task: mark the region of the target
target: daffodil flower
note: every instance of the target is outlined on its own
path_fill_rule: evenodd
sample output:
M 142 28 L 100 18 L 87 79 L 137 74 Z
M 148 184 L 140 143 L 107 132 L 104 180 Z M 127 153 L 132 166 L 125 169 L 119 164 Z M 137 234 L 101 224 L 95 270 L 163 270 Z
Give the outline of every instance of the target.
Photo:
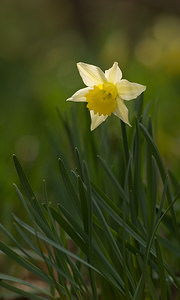
M 97 127 L 109 117 L 112 113 L 119 118 L 124 122 L 130 126 L 131 126 L 128 119 L 128 110 L 125 104 L 124 105 L 124 100 L 127 101 L 131 100 L 139 96 L 146 88 L 146 86 L 139 84 L 130 82 L 126 79 L 122 79 L 122 73 L 116 61 L 112 67 L 104 72 L 98 67 L 96 66 L 80 62 L 77 65 L 80 75 L 84 83 L 87 87 L 81 89 L 71 96 L 73 97 L 67 99 L 67 101 L 82 102 L 87 102 L 87 108 L 89 109 L 91 118 L 91 130 L 93 130 Z

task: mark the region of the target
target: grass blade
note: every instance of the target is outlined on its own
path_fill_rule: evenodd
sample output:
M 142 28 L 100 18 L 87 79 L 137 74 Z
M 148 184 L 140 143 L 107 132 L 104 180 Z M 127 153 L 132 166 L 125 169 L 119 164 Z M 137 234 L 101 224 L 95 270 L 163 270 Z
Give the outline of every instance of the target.
M 151 149 L 152 153 L 154 156 L 156 160 L 161 176 L 164 185 L 167 177 L 167 173 L 163 163 L 162 159 L 158 150 L 152 138 L 144 126 L 140 123 L 139 123 L 141 130 L 145 138 Z M 180 243 L 180 232 L 177 221 L 175 212 L 173 206 L 171 205 L 172 201 L 172 195 L 169 184 L 168 182 L 167 189 L 167 198 L 171 209 L 170 209 L 174 226 L 175 232 L 176 232 L 179 243 Z
M 40 293 L 47 296 L 51 296 L 46 290 L 45 288 L 43 289 L 39 287 L 38 287 L 31 283 L 23 280 L 16 277 L 7 275 L 0 273 L 0 283 L 3 280 L 12 282 L 27 286 L 27 287 L 31 288 L 34 292 Z
M 18 288 L 11 285 L 10 285 L 2 280 L 0 280 L 0 286 L 1 286 L 11 291 L 12 291 L 17 294 L 22 296 L 27 297 L 33 300 L 48 300 L 46 299 L 48 298 L 39 296 L 35 295 L 32 291 L 31 293 Z
M 155 240 L 155 244 L 157 256 L 158 267 L 159 271 L 160 287 L 161 293 L 161 297 L 163 300 L 167 300 L 167 289 L 166 284 L 167 286 L 165 275 L 164 267 L 162 257 L 161 250 L 158 242 L 156 238 Z

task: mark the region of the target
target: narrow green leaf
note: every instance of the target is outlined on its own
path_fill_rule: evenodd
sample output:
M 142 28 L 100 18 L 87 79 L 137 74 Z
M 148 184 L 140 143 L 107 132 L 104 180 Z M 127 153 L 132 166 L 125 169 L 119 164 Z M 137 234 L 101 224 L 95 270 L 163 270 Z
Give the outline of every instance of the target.
M 76 192 L 72 183 L 72 181 L 68 173 L 62 160 L 60 158 L 59 161 L 59 166 L 61 174 L 62 177 L 68 193 L 70 197 L 71 201 L 70 204 L 75 211 L 75 212 L 77 216 L 78 217 L 80 213 L 79 202 L 78 196 Z
M 56 107 L 59 118 L 59 119 L 61 122 L 61 123 L 63 126 L 67 134 L 69 140 L 70 146 L 71 144 L 71 149 L 74 149 L 75 147 L 73 136 L 72 131 L 70 127 L 69 123 L 67 119 L 67 115 L 64 116 L 63 114 L 63 117 L 58 107 Z
M 159 300 L 159 297 L 157 295 L 157 289 L 154 284 L 152 280 L 152 276 L 149 274 L 147 274 L 147 282 L 149 289 L 149 294 L 150 294 L 152 298 L 150 299 L 155 300 Z M 160 298 L 163 300 L 164 300 L 164 298 Z
M 117 273 L 110 264 L 107 259 L 99 249 L 99 248 L 98 244 L 97 246 L 94 240 L 93 242 L 93 246 L 91 256 L 92 254 L 92 257 L 93 265 L 97 266 L 98 270 L 101 270 L 106 278 L 108 277 L 111 283 L 112 281 L 114 286 L 115 285 L 123 294 L 123 292 L 120 286 L 116 283 L 117 280 L 118 283 L 120 279 L 118 274 Z M 80 231 L 78 229 L 78 233 L 82 232 L 81 233 L 81 236 L 83 236 L 83 233 L 81 228 Z M 88 244 L 88 241 L 86 237 L 84 236 L 85 239 L 87 244 L 86 243 L 86 248 Z M 84 250 L 84 253 L 88 253 L 88 249 Z M 67 215 L 69 219 L 70 214 L 67 214 Z M 113 278 L 117 278 L 116 279 L 116 281 L 113 279 Z M 72 219 L 72 215 L 70 218 L 70 220 Z M 69 223 L 72 224 L 71 222 Z M 64 211 L 63 212 L 64 214 Z
M 141 158 L 141 142 L 139 132 L 139 126 L 137 120 L 136 123 L 136 129 L 135 142 L 135 146 L 134 165 L 134 193 L 135 197 L 133 197 L 133 201 L 134 203 L 132 210 L 133 208 L 135 212 L 135 218 L 137 219 L 138 212 L 138 208 L 139 204 L 138 202 L 141 196 Z M 144 215 L 143 213 L 142 216 Z
M 28 253 L 28 252 L 23 249 L 25 248 L 22 248 L 21 244 L 17 241 L 5 227 L 1 224 L 0 223 L 0 228 L 8 237 L 16 246 L 21 252 L 23 254 L 24 254 L 25 257 L 31 260 L 32 258 Z
M 167 292 L 166 281 L 164 268 L 162 256 L 160 247 L 158 242 L 156 238 L 155 241 L 155 243 L 157 258 L 158 267 L 159 271 L 160 287 L 161 293 L 161 297 L 163 300 L 167 300 Z
M 163 183 L 165 183 L 167 177 L 167 173 L 163 163 L 162 159 L 158 150 L 152 138 L 144 126 L 140 123 L 139 123 L 141 130 L 147 142 L 151 148 L 152 153 L 154 156 L 156 160 L 161 176 Z M 168 182 L 167 189 L 167 198 L 171 209 L 170 210 L 172 217 L 173 222 L 175 231 L 176 232 L 179 243 L 180 243 L 180 230 L 179 230 L 175 212 L 173 206 L 171 205 L 172 201 L 172 193 Z
M 127 138 L 126 125 L 123 121 L 119 121 L 121 122 L 121 128 L 123 143 L 124 149 L 124 153 L 126 165 L 126 167 L 129 161 L 129 155 L 130 157 L 129 150 L 128 142 Z
M 107 259 L 103 254 L 103 253 L 99 251 L 98 247 L 100 246 L 96 245 L 95 241 L 93 241 L 93 246 L 91 255 L 92 255 L 93 266 L 94 265 L 96 265 L 99 271 L 100 269 L 101 271 L 107 279 L 107 276 L 112 283 L 122 292 L 123 292 L 119 285 L 114 282 L 116 281 L 112 278 L 114 277 L 116 278 L 117 282 L 119 282 L 119 277 L 117 273 L 110 264 Z M 83 252 L 88 254 L 88 248 L 87 250 L 88 242 L 88 241 L 85 235 L 84 237 L 83 235 L 82 229 L 81 229 L 76 232 L 81 233 L 81 236 L 85 239 L 86 243 L 84 247 L 83 245 L 82 248 Z M 69 219 L 70 214 L 67 214 L 67 215 Z M 75 241 L 77 241 L 77 238 L 75 238 Z M 73 217 L 70 217 L 70 221 L 72 218 Z M 64 226 L 65 230 L 67 229 Z M 78 245 L 81 247 L 81 244 Z M 71 222 L 68 224 L 72 224 Z M 75 225 L 74 228 L 76 228 Z M 64 214 L 64 211 L 63 212 Z
M 31 288 L 35 293 L 35 291 L 44 295 L 51 296 L 49 293 L 50 292 L 45 291 L 48 290 L 48 286 L 47 285 L 47 289 L 44 288 L 44 289 L 41 288 L 32 284 L 31 283 L 26 281 L 13 276 L 8 275 L 0 273 L 0 281 L 3 280 L 12 282 L 27 286 Z
M 3 282 L 5 281 L 0 280 L 0 286 L 1 286 L 9 290 L 14 292 L 19 295 L 30 298 L 30 299 L 35 300 L 47 300 L 47 298 L 45 297 L 38 296 L 36 295 L 32 292 L 27 292 L 23 290 L 8 284 L 9 283 Z
M 148 184 L 149 198 L 152 201 L 148 201 L 149 203 L 149 210 L 150 214 L 149 221 L 149 233 L 152 232 L 154 225 L 156 213 L 157 196 L 158 192 L 158 178 L 156 162 L 154 158 L 155 157 L 150 156 L 149 159 L 151 165 L 152 166 L 148 168 L 151 169 L 151 178 L 148 178 Z
M 80 176 L 78 176 L 78 180 L 79 194 L 81 203 L 82 215 L 83 220 L 84 228 L 85 233 L 88 235 L 89 227 L 89 221 L 88 208 L 87 199 L 83 184 Z
M 92 232 L 93 228 L 92 221 L 92 196 L 91 187 L 88 170 L 86 165 L 84 161 L 83 164 L 83 176 L 85 183 L 85 188 L 83 185 L 82 180 L 80 185 L 84 192 L 84 199 L 82 199 L 82 195 L 80 195 L 82 208 L 86 209 L 86 213 L 85 211 L 83 215 L 84 215 L 83 220 L 85 216 L 86 218 L 86 220 L 84 220 L 84 227 L 86 234 L 87 232 L 88 240 L 88 261 L 91 265 L 92 261 L 91 253 L 93 252 L 92 245 Z M 91 269 L 89 269 L 89 273 L 92 290 L 94 299 L 98 299 L 96 285 L 95 274 L 93 270 Z M 84 201 L 84 205 L 83 203 Z
M 149 113 L 151 102 L 149 101 L 146 106 L 143 112 L 142 119 L 141 123 L 144 124 L 146 123 L 146 120 L 149 114 Z
M 109 244 L 111 245 L 113 251 L 113 255 L 116 259 L 118 264 L 119 263 L 123 268 L 122 254 L 120 251 L 119 247 L 117 245 L 116 241 L 115 241 L 113 236 L 105 219 L 99 207 L 95 201 L 94 200 L 94 204 L 96 208 L 98 215 L 98 219 L 99 219 L 101 223 L 103 228 Z M 128 266 L 125 266 L 127 274 L 127 276 L 132 287 L 135 287 L 134 282 L 130 273 L 127 267 Z M 121 281 L 121 284 L 124 289 L 124 283 L 125 282 Z
M 168 182 L 168 178 L 167 176 L 165 183 L 164 182 L 163 193 L 161 199 L 161 200 L 157 216 L 157 218 L 156 222 L 158 222 L 159 218 L 160 218 L 163 207 L 164 204 L 167 191 Z
M 132 237 L 144 247 L 146 246 L 146 243 L 142 236 L 138 233 L 136 228 L 130 221 L 126 219 L 126 221 L 124 224 L 122 212 L 120 210 L 100 189 L 94 184 L 93 185 L 94 191 L 97 198 L 99 204 L 113 219 L 116 223 L 120 225 L 121 229 L 122 228 L 124 227 L 125 231 L 129 234 L 133 236 Z
M 176 245 L 175 245 L 169 240 L 159 235 L 157 235 L 158 240 L 162 246 L 169 250 L 171 253 L 175 255 L 175 256 L 180 258 L 180 254 L 179 247 Z
M 78 172 L 81 178 L 83 179 L 83 177 L 82 164 L 79 151 L 77 147 L 75 147 L 75 155 L 77 166 Z
M 76 223 L 74 223 L 75 225 L 74 227 L 72 223 L 68 223 L 55 209 L 51 207 L 51 212 L 53 216 L 53 217 L 64 230 L 72 239 L 80 248 L 84 253 L 87 253 L 88 250 L 86 244 L 82 238 L 81 237 L 82 229 L 81 232 L 78 231 L 75 226 L 76 226 Z M 79 226 L 78 224 L 78 228 L 79 230 Z
M 32 190 L 28 180 L 27 179 L 21 166 L 16 156 L 14 155 L 13 154 L 14 163 L 22 185 L 27 195 L 29 200 L 31 201 L 32 198 L 35 198 L 35 196 Z
M 34 246 L 29 238 L 23 232 L 17 224 L 15 224 L 16 227 L 21 236 L 22 236 L 29 246 L 30 247 L 36 252 L 39 257 L 38 258 L 39 259 L 42 261 L 45 261 L 47 265 L 53 267 L 57 272 L 59 274 L 64 278 L 70 282 L 73 286 L 78 287 L 70 277 L 68 272 L 68 274 L 63 271 L 58 266 L 56 262 L 52 263 L 54 262 L 49 258 L 51 258 L 49 253 L 49 257 L 44 255 L 42 251 L 38 250 L 40 249 L 40 247 L 38 248 Z M 33 259 L 32 263 L 33 262 L 37 265 L 37 256 L 36 259 L 36 263 L 34 259 Z M 32 253 L 29 254 L 32 260 Z M 70 264 L 70 263 L 67 258 L 68 263 Z
M 15 183 L 14 186 L 19 197 L 28 215 L 30 220 L 34 219 L 33 218 L 32 212 L 31 210 L 30 203 L 25 199 L 23 195 Z
M 150 251 L 151 253 L 151 248 L 155 234 L 159 225 L 161 222 L 163 218 L 171 208 L 177 200 L 177 198 L 174 199 L 174 200 L 168 207 L 162 215 L 158 218 L 153 230 L 153 231 L 150 237 L 149 238 L 146 248 L 145 258 L 144 262 L 144 266 L 142 274 L 137 286 L 133 300 L 137 300 L 140 299 L 143 291 L 144 284 L 146 277 L 146 271 L 149 255 Z
M 80 258 L 76 255 L 67 250 L 63 247 L 58 244 L 58 243 L 54 241 L 49 238 L 48 238 L 39 232 L 35 231 L 33 228 L 26 224 L 22 221 L 19 218 L 15 217 L 16 222 L 29 232 L 34 235 L 36 236 L 48 244 L 60 250 L 61 252 L 66 254 L 80 262 L 86 266 L 91 268 L 97 272 L 100 273 L 97 269 L 89 264 L 84 260 Z
M 129 200 L 126 194 L 118 181 L 109 167 L 105 161 L 98 155 L 99 160 L 101 163 L 103 167 L 111 179 L 114 184 L 117 188 L 122 199 L 124 199 L 128 204 Z
M 11 249 L 3 243 L 0 240 L 0 250 L 10 257 L 12 259 L 17 262 L 17 263 L 21 265 L 34 274 L 46 282 L 51 285 L 53 285 L 53 281 L 52 280 L 44 271 L 40 269 L 36 266 L 34 265 L 30 262 L 17 254 Z
M 134 103 L 136 111 L 137 111 L 137 119 L 139 119 L 139 121 L 142 117 L 143 106 L 144 94 L 142 93 Z
M 50 235 L 51 235 L 51 232 L 47 222 L 43 211 L 41 206 L 37 200 L 26 177 L 24 173 L 20 164 L 15 155 L 13 156 L 15 165 L 17 171 L 22 185 L 31 204 L 33 212 L 32 213 L 33 216 L 36 222 L 43 231 Z M 28 206 L 26 204 L 26 210 Z M 21 199 L 22 200 L 23 200 L 22 196 Z M 28 211 L 29 213 L 29 210 Z
M 92 235 L 93 225 L 92 218 L 93 210 L 92 191 L 90 179 L 88 170 L 87 166 L 85 162 L 83 162 L 83 168 L 84 180 L 86 188 L 87 204 L 87 208 L 88 216 L 87 214 L 88 220 L 88 228 L 89 246 L 89 253 L 91 253 L 92 239 Z
M 100 209 L 99 208 L 99 207 L 95 201 L 94 200 L 95 209 L 96 207 L 97 215 L 99 220 L 102 225 L 102 228 L 104 228 L 104 232 L 108 241 L 109 241 L 109 244 L 112 245 L 113 251 L 116 258 L 122 266 L 122 255 L 115 241 L 113 236 L 105 219 Z
M 180 189 L 180 183 L 176 178 L 170 169 L 169 171 L 168 169 L 168 173 L 173 186 L 176 192 L 177 191 Z
M 48 253 L 49 258 L 54 261 L 55 264 L 61 269 L 62 269 L 62 272 L 58 272 L 58 281 L 64 286 L 65 290 L 67 290 L 65 279 L 69 278 L 71 277 L 71 273 L 69 269 L 68 262 L 68 257 L 55 248 L 54 251 L 54 255 L 51 254 L 51 250 L 49 246 L 46 243 L 46 246 Z M 61 246 L 62 242 L 53 217 L 50 210 L 49 205 L 48 197 L 46 187 L 46 183 L 44 179 L 43 184 L 43 195 L 46 202 L 45 207 L 47 211 L 47 216 L 49 219 L 50 227 L 52 228 L 52 232 L 51 236 L 52 234 Z M 54 272 L 52 266 L 50 266 L 46 257 L 43 257 L 48 269 L 48 270 L 51 275 L 53 279 L 54 277 Z M 43 251 L 41 251 L 42 256 L 44 256 Z M 39 247 L 41 250 L 41 246 L 39 242 Z M 69 291 L 66 291 L 66 293 L 69 293 Z M 72 282 L 72 280 L 69 281 Z M 56 279 L 55 282 L 56 284 Z

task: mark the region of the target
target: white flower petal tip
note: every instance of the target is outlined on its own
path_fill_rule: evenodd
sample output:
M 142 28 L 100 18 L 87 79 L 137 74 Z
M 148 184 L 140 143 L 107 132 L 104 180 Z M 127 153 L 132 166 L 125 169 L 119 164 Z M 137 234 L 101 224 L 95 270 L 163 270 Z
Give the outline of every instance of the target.
M 122 73 L 119 67 L 117 62 L 114 62 L 113 66 L 109 69 L 105 71 L 105 75 L 107 80 L 112 83 L 114 84 L 118 83 L 121 79 L 122 77 Z
M 146 86 L 136 83 L 131 82 L 127 81 L 129 80 L 123 79 L 117 84 L 118 93 L 120 98 L 121 97 L 124 100 L 131 100 L 137 98 L 140 94 L 146 90 Z
M 92 65 L 80 62 L 78 64 L 77 62 L 77 67 L 84 83 L 87 86 L 91 87 L 95 85 L 103 84 L 106 80 L 105 74 L 104 73 L 99 67 Z
M 122 120 L 124 123 L 130 127 L 132 127 L 132 126 L 129 121 L 130 120 Z
M 94 114 L 94 111 L 90 111 L 91 121 L 91 128 L 90 128 L 92 132 L 94 129 L 95 129 L 103 122 L 107 119 L 108 115 L 104 116 L 104 115 L 99 116 L 98 112 L 97 114 Z
M 122 121 L 131 127 L 132 127 L 130 123 L 129 124 L 128 113 L 128 109 L 124 103 L 124 102 L 121 98 L 117 98 L 117 106 L 115 112 L 114 110 L 114 115 L 121 119 Z
M 129 122 L 129 120 L 122 120 L 121 118 L 121 122 L 122 121 L 127 125 L 130 127 L 132 127 L 132 126 Z
M 86 95 L 89 91 L 91 89 L 90 87 L 86 87 L 86 88 L 81 89 L 76 92 L 72 95 L 73 96 L 69 98 L 65 101 L 83 102 L 86 102 Z

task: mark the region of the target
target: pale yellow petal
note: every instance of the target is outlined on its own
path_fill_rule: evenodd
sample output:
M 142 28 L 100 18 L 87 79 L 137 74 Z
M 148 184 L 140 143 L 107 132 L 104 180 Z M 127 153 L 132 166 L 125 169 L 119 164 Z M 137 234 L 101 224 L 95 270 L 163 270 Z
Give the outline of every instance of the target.
M 108 81 L 114 84 L 115 84 L 120 81 L 122 77 L 122 73 L 119 67 L 117 62 L 115 62 L 111 68 L 105 71 L 105 75 Z
M 104 116 L 104 115 L 99 116 L 98 112 L 97 115 L 96 113 L 95 115 L 93 110 L 90 111 L 91 121 L 91 131 L 92 131 L 96 128 L 103 122 L 107 119 L 108 115 Z
M 116 86 L 118 91 L 119 97 L 120 97 L 125 100 L 130 100 L 134 99 L 140 95 L 141 93 L 145 91 L 146 87 L 146 86 L 140 84 L 129 82 L 128 80 L 122 79 Z
M 117 100 L 117 106 L 114 112 L 114 116 L 115 115 L 118 117 L 124 122 L 130 126 L 131 126 L 128 119 L 128 109 L 124 103 L 123 99 L 122 99 L 118 97 Z
M 88 92 L 91 88 L 90 87 L 86 87 L 86 88 L 81 89 L 77 91 L 77 92 L 72 95 L 73 96 L 69 98 L 65 101 L 83 102 L 86 102 L 86 97 L 85 97 Z
M 86 85 L 91 87 L 92 86 L 102 84 L 106 81 L 107 81 L 104 72 L 98 67 L 93 65 L 87 64 L 80 62 L 77 64 L 78 69 L 83 81 L 85 84 Z

